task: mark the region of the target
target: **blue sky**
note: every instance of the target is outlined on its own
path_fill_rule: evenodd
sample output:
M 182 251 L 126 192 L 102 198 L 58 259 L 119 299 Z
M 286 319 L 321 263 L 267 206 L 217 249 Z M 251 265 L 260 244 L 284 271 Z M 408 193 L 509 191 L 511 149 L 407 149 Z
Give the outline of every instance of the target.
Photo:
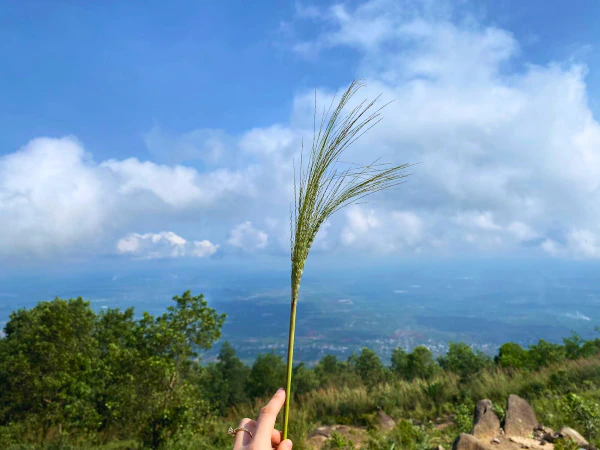
M 600 258 L 600 92 L 599 5 L 596 1 L 450 2 L 372 0 L 363 2 L 119 2 L 2 1 L 0 25 L 0 165 L 0 265 L 52 263 L 65 257 L 93 262 L 101 258 L 265 258 L 286 254 L 292 158 L 298 154 L 302 137 L 309 140 L 313 89 L 322 103 L 358 76 L 368 84 L 360 95 L 394 100 L 381 123 L 348 155 L 360 163 L 376 154 L 391 162 L 421 162 L 407 186 L 376 198 L 376 202 L 345 210 L 327 224 L 314 248 L 316 254 L 406 257 L 468 255 L 590 259 Z

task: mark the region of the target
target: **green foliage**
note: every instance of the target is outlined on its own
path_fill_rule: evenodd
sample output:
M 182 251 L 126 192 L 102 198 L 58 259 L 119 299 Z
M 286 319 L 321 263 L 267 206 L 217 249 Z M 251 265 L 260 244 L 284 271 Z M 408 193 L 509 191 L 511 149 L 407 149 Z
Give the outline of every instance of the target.
M 455 412 L 455 418 L 454 416 L 455 423 L 458 433 L 470 433 L 473 427 L 473 405 L 468 405 L 463 403 L 457 406 Z
M 249 399 L 246 389 L 250 370 L 236 355 L 235 350 L 229 342 L 224 342 L 218 356 L 218 360 L 216 364 L 210 364 L 207 368 L 207 372 L 206 397 L 214 404 L 221 414 L 225 414 L 228 408 L 237 404 L 243 403 Z
M 476 374 L 486 367 L 491 365 L 492 361 L 490 357 L 484 354 L 480 351 L 474 352 L 471 347 L 464 343 L 450 342 L 446 355 L 438 359 L 440 366 L 444 369 L 449 370 L 463 377 L 471 376 Z
M 294 395 L 302 395 L 315 390 L 318 388 L 319 384 L 318 378 L 314 371 L 308 368 L 304 363 L 301 363 L 295 367 L 293 372 L 292 387 Z
M 433 377 L 438 371 L 438 367 L 434 360 L 432 352 L 426 346 L 417 346 L 409 356 L 408 354 L 407 373 L 407 378 L 410 379 L 418 378 L 429 379 Z
M 502 424 L 504 421 L 506 416 L 506 412 L 504 407 L 497 403 L 493 403 L 493 409 Z
M 391 432 L 386 435 L 382 435 L 373 433 L 366 446 L 367 450 L 388 450 L 392 449 L 415 450 L 429 450 L 430 446 L 430 437 L 423 427 L 414 425 L 408 421 L 402 419 Z
M 231 442 L 222 431 L 244 416 L 256 417 L 259 408 L 284 383 L 285 365 L 280 357 L 271 353 L 259 356 L 251 368 L 245 365 L 228 342 L 222 344 L 217 361 L 202 368 L 198 361 L 198 352 L 218 339 L 224 318 L 209 307 L 203 297 L 186 292 L 162 315 L 136 317 L 133 310 L 108 309 L 96 314 L 83 299 L 45 301 L 33 308 L 15 311 L 6 325 L 4 337 L 0 338 L 0 448 L 15 450 L 62 449 L 108 450 L 152 448 L 164 450 L 229 449 Z M 320 424 L 348 424 L 377 429 L 377 412 L 383 410 L 394 418 L 410 417 L 427 425 L 418 426 L 404 420 L 388 434 L 372 434 L 366 447 L 372 449 L 419 449 L 452 442 L 456 434 L 472 430 L 474 401 L 490 398 L 499 417 L 505 415 L 501 407 L 512 392 L 530 399 L 541 422 L 556 428 L 569 424 L 597 445 L 600 438 L 600 364 L 596 340 L 586 341 L 574 334 L 560 345 L 541 341 L 527 350 L 513 343 L 504 344 L 493 362 L 464 344 L 451 344 L 446 355 L 439 359 L 440 368 L 427 347 L 416 347 L 410 354 L 399 348 L 393 351 L 390 370 L 384 366 L 376 353 L 366 348 L 342 362 L 330 354 L 322 358 L 313 369 L 302 363 L 294 367 L 294 390 L 297 402 L 289 424 L 295 450 L 307 450 L 306 435 Z M 337 435 L 325 444 L 331 448 L 352 448 L 353 443 Z M 440 419 L 455 425 L 445 427 L 442 437 L 429 422 Z M 571 441 L 559 441 L 557 449 L 572 450 Z
M 574 425 L 582 430 L 582 434 L 588 439 L 597 439 L 600 435 L 600 403 L 582 397 L 573 393 L 569 393 L 561 400 L 561 406 L 566 416 Z
M 276 390 L 284 385 L 285 379 L 285 365 L 281 357 L 271 353 L 258 355 L 253 365 L 249 376 L 246 390 L 251 397 L 258 397 L 272 395 Z
M 347 439 L 342 435 L 336 432 L 333 432 L 330 437 L 323 445 L 322 450 L 352 450 L 355 448 L 353 442 Z
M 386 377 L 386 370 L 377 354 L 372 350 L 367 348 L 363 348 L 355 363 L 356 370 L 362 381 L 369 388 L 377 385 L 385 381 Z
M 137 438 L 155 449 L 182 429 L 201 431 L 211 408 L 198 387 L 203 370 L 195 359 L 198 348 L 209 348 L 220 335 L 220 329 L 225 318 L 209 308 L 202 295 L 193 297 L 188 290 L 181 296 L 174 297 L 175 305 L 168 308 L 165 314 L 156 318 L 146 313 L 139 321 L 134 320 L 133 310 L 108 310 L 96 315 L 83 299 L 44 301 L 29 310 L 19 310 L 12 314 L 5 328 L 5 337 L 0 342 L 1 359 L 0 364 L 0 425 L 10 430 L 18 423 L 24 425 L 28 431 L 22 441 L 59 443 L 74 436 L 89 440 L 103 436 L 108 439 L 125 436 Z
M 95 315 L 86 302 L 80 298 L 68 301 L 57 299 L 51 302 L 43 302 L 31 310 L 21 309 L 11 314 L 9 321 L 6 325 L 0 365 L 2 398 L 0 396 L 0 423 L 28 421 L 29 426 L 44 440 L 50 429 L 58 428 L 63 432 L 95 430 L 102 419 L 94 408 L 94 393 L 99 381 L 94 376 L 99 364 L 99 354 L 94 335 Z
M 555 441 L 554 445 L 554 449 L 557 450 L 579 450 L 579 445 L 571 439 L 560 438 Z
M 559 344 L 550 343 L 542 339 L 540 339 L 537 344 L 530 346 L 529 353 L 529 361 L 533 368 L 537 369 L 541 367 L 562 362 L 566 357 L 566 353 L 565 348 Z
M 326 386 L 331 384 L 334 380 L 338 380 L 343 371 L 343 364 L 339 361 L 335 355 L 326 355 L 320 360 L 314 368 L 314 372 L 319 382 L 319 386 Z
M 587 341 L 583 339 L 580 335 L 573 331 L 571 336 L 567 338 L 563 338 L 564 347 L 566 356 L 567 359 L 588 358 L 600 352 L 600 339 L 596 339 Z
M 409 356 L 403 348 L 399 347 L 392 351 L 391 360 L 391 370 L 398 378 L 408 379 L 409 369 Z
M 528 351 L 522 348 L 519 344 L 509 342 L 504 344 L 500 347 L 498 355 L 495 359 L 497 364 L 504 368 L 523 369 L 529 366 L 529 356 Z

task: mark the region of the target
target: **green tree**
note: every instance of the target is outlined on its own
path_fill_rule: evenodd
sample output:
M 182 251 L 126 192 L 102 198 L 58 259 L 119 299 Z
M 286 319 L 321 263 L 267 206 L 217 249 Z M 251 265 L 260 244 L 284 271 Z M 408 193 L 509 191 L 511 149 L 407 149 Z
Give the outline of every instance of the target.
M 480 351 L 474 352 L 470 346 L 465 343 L 450 342 L 448 350 L 445 356 L 438 358 L 439 364 L 443 369 L 448 370 L 457 374 L 464 378 L 478 373 L 485 367 L 491 365 L 491 358 Z
M 540 339 L 537 344 L 530 346 L 529 351 L 530 360 L 534 368 L 538 368 L 563 361 L 566 357 L 565 347 L 558 344 L 550 343 L 542 339 Z
M 342 365 L 335 355 L 325 355 L 316 365 L 314 369 L 315 374 L 317 377 L 321 386 L 329 385 L 334 380 L 338 379 L 342 371 Z
M 302 395 L 317 389 L 319 387 L 319 383 L 318 379 L 313 370 L 309 369 L 303 362 L 294 367 L 292 383 L 293 388 L 292 390 L 295 395 Z
M 566 358 L 570 359 L 585 358 L 591 357 L 600 351 L 600 339 L 585 341 L 580 335 L 573 330 L 571 337 L 563 338 Z
M 433 377 L 439 369 L 434 359 L 431 351 L 426 346 L 416 346 L 408 358 L 408 379 L 420 378 L 429 379 Z
M 129 435 L 131 427 L 138 428 L 143 424 L 137 420 L 141 417 L 138 413 L 142 399 L 138 398 L 140 361 L 140 345 L 137 334 L 138 323 L 134 319 L 134 311 L 132 307 L 124 311 L 117 309 L 107 309 L 98 314 L 95 325 L 95 334 L 99 356 L 96 378 L 98 383 L 95 395 L 96 409 L 102 418 L 98 429 L 106 434 Z
M 95 430 L 99 420 L 94 401 L 94 392 L 97 381 L 95 375 L 98 358 L 98 348 L 94 333 L 95 314 L 83 299 L 57 300 L 41 303 L 29 310 L 21 309 L 11 314 L 5 330 L 2 348 L 3 357 L 0 366 L 2 385 L 2 394 L 0 398 L 2 415 L 0 420 L 4 425 L 8 422 L 25 421 L 36 430 L 41 441 L 45 440 L 50 429 L 56 429 L 59 435 L 73 431 Z
M 271 353 L 258 355 L 252 367 L 248 380 L 247 391 L 252 398 L 255 398 L 274 394 L 278 388 L 282 387 L 285 380 L 285 371 L 286 367 L 281 357 Z
M 248 399 L 246 388 L 248 377 L 250 373 L 250 368 L 243 363 L 236 355 L 235 350 L 229 342 L 224 342 L 219 353 L 216 364 L 212 364 L 208 366 L 209 377 L 207 377 L 208 383 L 206 387 L 206 394 L 217 407 L 221 413 L 225 413 L 226 409 L 231 406 L 242 403 Z
M 158 448 L 167 438 L 186 426 L 190 429 L 198 429 L 201 423 L 193 413 L 206 407 L 196 386 L 200 385 L 201 369 L 198 363 L 198 349 L 209 349 L 220 336 L 225 316 L 208 307 L 204 295 L 192 296 L 190 291 L 185 291 L 183 295 L 172 297 L 176 305 L 168 307 L 166 313 L 156 318 L 145 312 L 136 331 L 140 358 L 137 369 L 138 398 L 146 399 L 143 407 L 138 414 L 146 419 L 146 425 L 143 429 L 143 441 L 153 448 Z
M 507 342 L 500 347 L 498 355 L 495 358 L 495 362 L 503 368 L 522 369 L 528 367 L 530 363 L 529 356 L 529 352 L 521 347 L 519 344 L 511 342 Z
M 372 350 L 364 347 L 356 360 L 356 370 L 364 384 L 368 387 L 372 387 L 384 381 L 385 379 L 385 369 L 378 355 Z
M 391 371 L 397 376 L 404 379 L 409 379 L 409 355 L 403 348 L 399 347 L 392 351 L 391 360 Z

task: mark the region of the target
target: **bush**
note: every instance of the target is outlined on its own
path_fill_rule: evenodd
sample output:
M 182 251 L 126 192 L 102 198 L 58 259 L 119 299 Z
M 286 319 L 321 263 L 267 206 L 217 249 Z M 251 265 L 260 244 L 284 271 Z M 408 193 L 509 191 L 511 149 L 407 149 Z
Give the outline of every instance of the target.
M 458 433 L 470 433 L 473 427 L 473 407 L 465 404 L 461 404 L 457 406 L 455 413 L 455 425 L 457 429 Z
M 344 450 L 352 450 L 355 448 L 353 443 L 351 440 L 347 440 L 344 436 L 336 432 L 333 432 L 330 438 L 323 444 L 322 450 L 335 450 L 339 449 Z
M 571 393 L 563 397 L 561 404 L 562 409 L 567 417 L 574 425 L 579 426 L 583 434 L 587 439 L 594 440 L 599 437 L 600 429 L 600 406 L 598 403 L 575 394 Z
M 384 436 L 378 434 L 372 433 L 366 445 L 367 450 L 388 450 L 392 449 L 413 450 L 428 450 L 430 447 L 430 436 L 422 426 L 416 426 L 407 420 L 402 420 L 391 432 Z

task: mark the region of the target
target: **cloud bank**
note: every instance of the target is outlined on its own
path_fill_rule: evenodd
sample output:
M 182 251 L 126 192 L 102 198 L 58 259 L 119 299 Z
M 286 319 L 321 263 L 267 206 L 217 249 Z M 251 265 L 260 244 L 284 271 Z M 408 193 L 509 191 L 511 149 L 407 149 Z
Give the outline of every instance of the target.
M 132 233 L 120 239 L 117 244 L 117 249 L 120 254 L 128 255 L 144 259 L 168 258 L 183 257 L 197 257 L 201 258 L 213 255 L 218 250 L 219 246 L 214 244 L 207 240 L 199 241 L 187 241 L 183 238 L 172 232 L 161 232 L 159 233 L 148 233 L 144 234 Z
M 316 63 L 342 49 L 355 55 L 356 77 L 363 78 L 367 86 L 358 96 L 395 101 L 384 109 L 384 120 L 356 143 L 345 159 L 368 163 L 375 156 L 392 163 L 418 163 L 407 184 L 376 197 L 373 203 L 351 207 L 330 221 L 315 250 L 327 252 L 406 255 L 421 254 L 498 254 L 600 259 L 600 125 L 587 105 L 586 66 L 569 61 L 551 61 L 544 65 L 527 64 L 522 47 L 511 32 L 458 13 L 449 5 L 433 7 L 429 1 L 401 3 L 385 0 L 371 0 L 354 7 L 342 3 L 326 8 L 303 4 L 286 25 L 289 51 Z M 155 127 L 143 137 L 156 162 L 127 158 L 96 162 L 73 137 L 34 139 L 19 150 L 0 157 L 0 256 L 49 254 L 87 248 L 92 252 L 109 242 L 117 253 L 132 255 L 209 256 L 218 243 L 235 251 L 285 253 L 289 245 L 289 207 L 292 196 L 292 158 L 299 156 L 301 139 L 311 142 L 314 91 L 297 93 L 289 117 L 264 128 L 256 127 L 236 135 L 223 131 L 198 128 L 178 137 Z M 316 90 L 321 106 L 333 95 L 335 86 Z M 173 229 L 173 234 L 128 234 L 141 229 Z M 192 239 L 178 245 L 178 234 Z

